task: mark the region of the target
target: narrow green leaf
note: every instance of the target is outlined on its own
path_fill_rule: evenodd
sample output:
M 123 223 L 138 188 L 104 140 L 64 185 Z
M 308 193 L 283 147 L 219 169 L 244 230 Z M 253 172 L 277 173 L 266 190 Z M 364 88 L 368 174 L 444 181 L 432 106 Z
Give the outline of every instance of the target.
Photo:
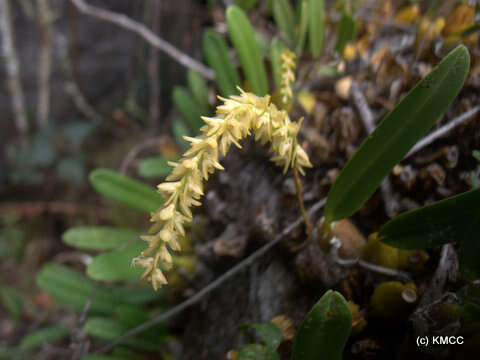
M 91 250 L 105 250 L 116 249 L 130 241 L 139 237 L 140 231 L 129 229 L 116 227 L 102 226 L 79 226 L 69 229 L 63 233 L 62 238 L 63 242 L 69 245 L 80 249 Z
M 379 239 L 388 245 L 404 249 L 424 249 L 448 243 L 459 241 L 464 234 L 465 224 L 472 221 L 472 217 L 476 214 L 480 214 L 480 188 L 479 188 L 448 198 L 420 208 L 403 213 L 391 220 L 381 228 L 379 235 Z M 479 227 L 476 231 L 480 231 Z
M 235 48 L 246 77 L 254 93 L 260 96 L 266 95 L 268 91 L 268 83 L 265 69 L 258 44 L 255 38 L 254 31 L 245 13 L 239 8 L 233 5 L 228 8 L 226 14 L 228 29 L 232 42 Z
M 241 82 L 239 74 L 228 53 L 228 47 L 224 39 L 219 34 L 212 30 L 206 30 L 204 33 L 202 42 L 204 55 L 209 66 L 215 71 L 216 81 L 220 92 L 222 96 L 226 97 L 239 93 L 236 87 L 241 85 Z
M 176 86 L 173 91 L 173 101 L 177 110 L 178 110 L 185 119 L 192 130 L 196 134 L 198 133 L 200 128 L 203 124 L 201 117 L 201 113 L 199 107 L 195 102 L 191 94 L 184 87 Z
M 310 48 L 312 53 L 315 57 L 319 56 L 324 46 L 324 29 L 325 23 L 324 4 L 324 0 L 309 0 L 309 4 L 308 9 L 310 15 L 309 18 L 309 36 Z
M 272 71 L 274 76 L 275 86 L 278 91 L 281 87 L 281 70 L 280 57 L 287 46 L 280 40 L 277 38 L 273 40 L 271 47 L 271 57 Z
M 59 325 L 55 326 L 46 327 L 42 328 L 29 333 L 23 338 L 19 346 L 20 348 L 25 350 L 34 348 L 46 343 L 52 342 L 66 337 L 69 333 L 69 329 L 64 326 Z
M 346 45 L 349 41 L 353 40 L 355 33 L 355 21 L 351 15 L 347 12 L 343 12 L 343 13 L 338 26 L 337 37 L 335 49 L 340 55 L 343 55 L 343 51 Z
M 246 11 L 248 11 L 254 8 L 258 4 L 258 0 L 235 0 L 235 4 L 241 8 Z
M 284 33 L 284 34 L 288 39 L 291 43 L 295 38 L 295 15 L 293 10 L 288 0 L 275 0 L 273 3 L 273 14 L 275 22 L 280 31 Z
M 163 202 L 161 195 L 156 192 L 153 188 L 148 185 L 130 178 L 110 169 L 96 169 L 90 173 L 90 183 L 99 193 L 114 200 L 146 213 L 150 213 L 160 207 Z
M 180 119 L 177 119 L 172 122 L 171 129 L 176 141 L 182 149 L 184 151 L 188 149 L 189 147 L 189 142 L 188 142 L 182 137 L 185 136 L 192 136 L 192 132 L 187 127 Z
M 202 115 L 209 115 L 210 111 L 209 101 L 208 96 L 208 87 L 205 79 L 196 72 L 192 70 L 188 70 L 187 79 L 190 92 L 192 94 L 196 104 L 198 105 L 199 111 Z
M 424 79 L 420 81 L 384 119 L 371 135 L 364 141 L 358 150 L 347 163 L 329 192 L 325 212 L 327 223 L 350 216 L 363 205 L 366 200 L 373 194 L 381 182 L 408 151 L 431 127 L 460 91 L 468 73 L 470 61 L 468 51 L 463 45 L 459 45 L 456 49 L 452 50 Z
M 299 24 L 296 40 L 296 53 L 301 54 L 305 48 L 305 44 L 309 21 L 309 5 L 308 0 L 302 0 L 301 3 L 300 19 Z
M 170 161 L 176 161 L 179 159 L 168 159 L 162 156 L 157 156 L 153 157 L 144 158 L 140 163 L 138 167 L 138 172 L 142 177 L 149 178 L 163 178 L 169 175 L 172 171 L 172 167 L 167 163 Z
M 106 341 L 113 341 L 130 329 L 116 320 L 102 317 L 90 317 L 85 325 L 86 332 L 91 336 Z M 161 341 L 165 338 L 165 331 L 158 334 L 156 341 L 152 341 L 140 335 L 127 338 L 124 343 L 137 348 L 149 351 L 158 351 L 161 345 Z
M 40 272 L 37 276 L 36 280 L 37 284 L 40 288 L 48 293 L 60 303 L 74 310 L 82 310 L 92 293 L 93 281 L 87 278 L 82 274 L 72 270 L 65 266 L 54 264 L 47 264 Z M 108 289 L 97 285 L 90 309 L 94 312 L 107 313 L 111 313 L 117 305 L 121 304 L 123 300 L 117 297 Z
M 344 347 L 348 339 L 352 324 L 352 315 L 349 306 L 341 294 L 332 290 L 328 290 L 314 306 L 301 323 L 294 341 L 292 356 L 292 360 L 316 360 L 320 359 L 337 360 L 341 359 Z
M 144 270 L 139 267 L 131 266 L 132 259 L 139 255 L 147 247 L 144 241 L 139 240 L 130 244 L 123 249 L 101 254 L 95 257 L 87 267 L 87 275 L 94 280 L 114 281 L 137 280 Z
M 404 249 L 418 249 L 429 248 L 448 243 L 459 242 L 461 247 L 460 254 L 460 269 L 465 279 L 472 280 L 480 278 L 480 240 L 480 204 L 480 187 L 421 208 L 406 212 L 391 220 L 383 226 L 379 233 L 380 240 L 391 246 Z
M 250 323 L 242 324 L 242 327 L 255 329 L 263 340 L 263 341 L 268 349 L 273 351 L 278 348 L 282 340 L 282 336 L 281 332 L 278 327 L 274 324 L 270 322 L 266 323 Z

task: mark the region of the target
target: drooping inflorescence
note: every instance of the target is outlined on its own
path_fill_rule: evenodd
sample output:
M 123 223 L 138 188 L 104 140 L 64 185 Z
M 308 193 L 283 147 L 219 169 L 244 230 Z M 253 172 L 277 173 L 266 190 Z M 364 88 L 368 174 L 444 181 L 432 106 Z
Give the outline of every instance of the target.
M 185 235 L 184 224 L 192 221 L 192 206 L 201 206 L 200 199 L 203 194 L 203 183 L 215 169 L 225 170 L 219 162 L 219 152 L 225 156 L 232 144 L 241 149 L 239 141 L 254 132 L 256 140 L 260 140 L 264 144 L 270 142 L 270 150 L 274 155 L 271 160 L 283 168 L 285 173 L 290 167 L 304 174 L 303 168 L 312 166 L 307 155 L 297 141 L 297 136 L 301 123 L 292 122 L 286 111 L 277 109 L 270 101 L 270 96 L 260 97 L 240 90 L 241 94 L 228 99 L 218 98 L 224 103 L 217 107 L 216 116 L 211 118 L 202 117 L 206 124 L 201 129 L 201 135 L 195 138 L 183 137 L 191 143 L 190 148 L 177 163 L 170 163 L 175 168 L 163 184 L 158 185 L 158 191 L 166 198 L 163 207 L 152 213 L 151 221 L 155 223 L 149 231 L 149 235 L 141 237 L 148 243 L 148 248 L 133 262 L 145 268 L 142 278 L 151 282 L 155 290 L 168 282 L 162 271 L 172 268 L 172 257 L 169 250 L 180 251 L 179 239 Z

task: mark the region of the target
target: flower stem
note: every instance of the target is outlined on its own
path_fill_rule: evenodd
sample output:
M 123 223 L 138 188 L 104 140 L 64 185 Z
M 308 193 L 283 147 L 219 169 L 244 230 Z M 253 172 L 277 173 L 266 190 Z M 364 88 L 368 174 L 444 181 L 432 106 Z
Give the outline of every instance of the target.
M 293 171 L 295 182 L 296 190 L 298 203 L 299 203 L 301 213 L 305 221 L 307 234 L 309 237 L 313 232 L 313 225 L 310 220 L 308 216 L 304 205 L 303 196 L 303 190 L 301 181 L 298 172 L 297 168 L 293 167 Z

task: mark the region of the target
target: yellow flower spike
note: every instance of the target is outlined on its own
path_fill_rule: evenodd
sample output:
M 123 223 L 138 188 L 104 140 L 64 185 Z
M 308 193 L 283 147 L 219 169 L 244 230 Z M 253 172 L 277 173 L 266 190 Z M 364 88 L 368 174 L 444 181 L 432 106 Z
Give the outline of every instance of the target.
M 294 73 L 296 66 L 295 61 L 296 55 L 291 51 L 287 48 L 283 52 L 280 57 L 281 79 L 281 85 L 280 92 L 282 96 L 282 101 L 284 105 L 288 105 L 288 104 L 293 97 L 293 94 L 291 86 L 295 81 L 295 77 Z
M 150 244 L 139 258 L 134 259 L 134 263 L 145 268 L 142 278 L 152 282 L 152 286 L 156 290 L 168 282 L 159 268 L 168 269 L 172 266 L 172 259 L 166 245 L 173 251 L 181 251 L 179 240 L 185 236 L 184 223 L 192 221 L 192 207 L 201 205 L 200 199 L 203 194 L 203 183 L 215 169 L 224 170 L 223 166 L 218 162 L 219 151 L 225 155 L 233 143 L 241 149 L 239 141 L 253 131 L 256 139 L 263 143 L 271 142 L 270 150 L 274 155 L 271 160 L 283 168 L 285 173 L 290 167 L 304 175 L 303 167 L 311 167 L 307 154 L 298 144 L 296 139 L 301 123 L 291 122 L 286 111 L 277 109 L 270 101 L 270 96 L 260 97 L 239 89 L 241 95 L 227 99 L 219 97 L 223 104 L 218 106 L 215 117 L 202 117 L 206 124 L 201 129 L 201 135 L 195 138 L 185 137 L 190 144 L 190 148 L 177 163 L 170 163 L 174 168 L 171 174 L 156 189 L 168 199 L 163 206 L 151 215 L 151 221 L 156 222 L 149 231 L 150 236 L 142 238 Z M 293 82 L 294 56 L 284 62 L 292 73 L 286 75 L 285 79 Z

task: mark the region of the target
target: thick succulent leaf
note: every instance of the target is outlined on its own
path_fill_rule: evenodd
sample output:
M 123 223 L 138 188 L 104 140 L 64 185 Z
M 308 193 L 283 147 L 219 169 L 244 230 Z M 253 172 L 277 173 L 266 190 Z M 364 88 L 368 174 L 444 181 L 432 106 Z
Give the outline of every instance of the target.
M 230 6 L 227 10 L 226 16 L 229 34 L 236 51 L 246 77 L 254 93 L 260 96 L 266 95 L 268 91 L 268 83 L 265 69 L 259 46 L 255 38 L 254 31 L 248 18 L 242 10 L 236 6 Z
M 167 163 L 170 161 L 176 161 L 179 159 L 169 159 L 162 156 L 157 156 L 153 157 L 149 157 L 144 159 L 140 162 L 138 169 L 138 173 L 143 177 L 148 178 L 162 178 L 167 176 L 172 172 L 172 167 Z
M 475 189 L 437 202 L 418 209 L 412 210 L 401 214 L 384 225 L 381 229 L 378 235 L 380 240 L 391 246 L 404 249 L 424 249 L 448 243 L 461 241 L 464 235 L 466 224 L 471 223 L 474 217 L 480 215 L 480 189 Z M 476 229 L 477 234 L 480 230 L 480 225 L 477 224 Z M 475 236 L 474 232 L 468 235 Z
M 460 271 L 464 280 L 472 281 L 480 279 L 480 218 L 479 203 L 477 200 L 476 205 L 476 209 L 473 205 L 471 209 L 473 214 L 467 215 L 468 217 L 465 222 L 463 237 L 460 240 Z M 476 189 L 472 191 L 480 191 Z
M 185 119 L 192 130 L 196 135 L 199 131 L 200 127 L 204 124 L 201 118 L 200 108 L 195 101 L 193 97 L 188 90 L 182 87 L 178 86 L 173 89 L 173 100 L 176 108 L 182 115 Z
M 145 241 L 138 240 L 126 246 L 122 249 L 109 252 L 98 255 L 87 265 L 87 275 L 94 280 L 109 281 L 117 281 L 136 280 L 142 274 L 143 270 L 141 267 L 136 267 L 131 265 L 132 258 L 136 258 L 146 247 Z
M 338 27 L 336 44 L 335 49 L 339 54 L 343 54 L 343 51 L 347 43 L 354 38 L 355 30 L 355 21 L 352 16 L 348 12 L 344 12 L 340 20 Z
M 198 105 L 199 111 L 202 115 L 209 115 L 210 111 L 209 101 L 208 96 L 208 87 L 205 79 L 196 72 L 192 70 L 189 70 L 187 76 L 188 83 L 189 89 L 194 99 L 196 104 Z
M 130 178 L 110 169 L 96 169 L 90 173 L 90 183 L 99 193 L 114 200 L 146 213 L 150 213 L 160 207 L 163 202 L 161 195 L 156 192 L 153 188 L 148 185 Z
M 309 14 L 309 38 L 310 48 L 313 56 L 319 56 L 322 50 L 323 50 L 324 42 L 325 10 L 324 12 L 325 5 L 324 4 L 324 0 L 309 0 L 309 4 L 308 8 Z
M 203 37 L 203 51 L 208 64 L 215 71 L 216 81 L 220 92 L 222 96 L 226 97 L 239 93 L 236 87 L 241 85 L 241 82 L 239 74 L 232 61 L 228 53 L 228 48 L 226 42 L 219 34 L 212 30 L 205 30 Z
M 341 294 L 336 291 L 328 290 L 314 306 L 303 320 L 297 332 L 293 347 L 292 360 L 316 360 L 320 359 L 337 360 L 341 359 L 344 347 L 348 339 L 352 325 L 352 314 L 348 304 Z
M 273 3 L 273 14 L 275 22 L 280 31 L 282 31 L 290 41 L 294 41 L 295 29 L 295 15 L 293 10 L 288 0 L 275 0 Z
M 80 249 L 91 250 L 105 250 L 116 249 L 123 245 L 129 241 L 139 237 L 140 231 L 129 229 L 116 227 L 102 226 L 80 226 L 69 229 L 63 233 L 62 238 L 63 242 L 69 245 Z
M 468 73 L 470 61 L 468 51 L 462 44 L 455 48 L 425 78 L 418 83 L 384 119 L 371 135 L 365 140 L 357 151 L 347 163 L 329 192 L 325 212 L 327 221 L 335 221 L 349 216 L 359 209 L 374 192 L 385 177 L 419 139 L 423 137 L 460 91 Z

